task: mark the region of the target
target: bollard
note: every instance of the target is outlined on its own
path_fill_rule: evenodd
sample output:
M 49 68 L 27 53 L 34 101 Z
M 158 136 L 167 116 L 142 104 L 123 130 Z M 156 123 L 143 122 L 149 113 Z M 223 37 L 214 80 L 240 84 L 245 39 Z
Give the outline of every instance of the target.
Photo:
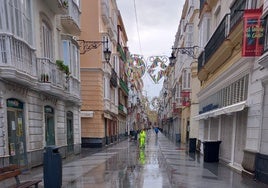
M 62 159 L 60 154 L 58 150 L 60 148 L 53 146 L 46 146 L 45 149 L 43 161 L 44 167 L 43 166 L 44 183 L 44 187 L 47 188 L 60 188 L 62 185 Z

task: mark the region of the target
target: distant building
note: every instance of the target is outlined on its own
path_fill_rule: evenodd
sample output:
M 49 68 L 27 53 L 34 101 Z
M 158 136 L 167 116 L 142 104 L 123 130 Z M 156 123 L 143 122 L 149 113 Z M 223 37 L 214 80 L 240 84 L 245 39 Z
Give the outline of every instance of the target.
M 118 139 L 119 135 L 123 135 L 127 126 L 126 120 L 127 110 L 126 111 L 128 92 L 127 83 L 127 79 L 124 73 L 124 62 L 126 62 L 127 48 L 127 37 L 121 16 L 117 6 L 116 1 L 104 0 L 98 0 L 94 1 L 82 0 L 82 12 L 81 24 L 82 32 L 80 40 L 89 41 L 108 41 L 108 43 L 99 43 L 99 46 L 90 50 L 85 53 L 81 54 L 81 92 L 82 96 L 81 119 L 81 127 L 82 147 L 101 147 L 116 142 Z M 103 51 L 107 49 L 111 51 L 111 57 L 109 61 L 106 61 Z

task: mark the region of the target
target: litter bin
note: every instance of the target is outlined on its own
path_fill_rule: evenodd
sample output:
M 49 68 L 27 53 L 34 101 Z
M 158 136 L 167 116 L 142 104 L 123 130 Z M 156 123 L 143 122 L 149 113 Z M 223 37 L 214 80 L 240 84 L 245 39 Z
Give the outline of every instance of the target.
M 62 159 L 60 154 L 58 150 L 60 148 L 53 146 L 46 146 L 45 149 L 43 161 L 44 167 L 43 166 L 44 183 L 44 187 L 47 188 L 60 188 L 62 185 Z
M 221 141 L 205 141 L 203 142 L 204 146 L 204 162 L 218 162 L 219 160 L 219 148 Z
M 198 139 L 194 138 L 189 138 L 189 152 L 195 152 L 196 150 L 196 140 Z

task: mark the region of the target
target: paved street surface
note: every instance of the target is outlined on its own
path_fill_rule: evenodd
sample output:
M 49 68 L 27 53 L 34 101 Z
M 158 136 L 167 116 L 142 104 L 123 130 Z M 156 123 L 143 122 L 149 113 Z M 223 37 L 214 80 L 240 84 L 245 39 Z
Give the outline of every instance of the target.
M 219 163 L 203 163 L 203 157 L 196 154 L 188 154 L 186 146 L 181 146 L 172 142 L 160 133 L 156 136 L 150 129 L 147 133 L 147 141 L 145 149 L 139 149 L 137 143 L 133 141 L 125 140 L 119 143 L 97 151 L 91 150 L 88 154 L 87 149 L 83 149 L 83 152 L 80 157 L 68 162 L 64 161 L 63 168 L 62 187 L 73 188 L 162 188 L 171 188 L 175 187 L 184 188 L 228 188 L 232 187 L 239 188 L 245 187 L 264 188 L 268 186 L 257 182 L 252 179 L 247 177 L 243 177 L 239 174 L 231 169 Z M 21 179 L 36 178 L 43 178 L 42 167 L 31 170 L 26 174 L 21 176 Z M 39 186 L 43 188 L 43 181 Z

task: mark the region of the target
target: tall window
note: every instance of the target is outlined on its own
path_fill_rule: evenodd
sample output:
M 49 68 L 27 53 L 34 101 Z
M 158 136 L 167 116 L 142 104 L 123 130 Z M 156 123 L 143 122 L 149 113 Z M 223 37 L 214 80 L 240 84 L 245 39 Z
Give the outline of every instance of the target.
M 62 42 L 63 58 L 64 64 L 68 66 L 71 73 L 73 77 L 79 78 L 79 51 L 76 45 L 75 45 L 68 40 L 63 40 Z
M 204 47 L 208 41 L 209 40 L 211 31 L 210 32 L 211 22 L 211 18 L 210 14 L 206 14 L 208 15 L 204 15 L 200 25 L 199 32 L 199 45 L 200 47 Z
M 249 9 L 256 9 L 257 5 L 257 1 L 255 0 L 247 0 L 247 5 L 245 6 Z
M 265 36 L 264 34 L 265 38 L 264 47 L 264 51 L 267 51 L 268 49 L 268 16 L 266 16 L 264 20 L 265 22 L 265 28 L 266 26 L 265 31 Z
M 193 24 L 188 24 L 186 30 L 187 35 L 185 36 L 187 37 L 186 40 L 186 47 L 190 47 L 193 46 Z
M 185 69 L 183 72 L 183 81 L 182 79 L 183 85 L 183 89 L 190 89 L 190 84 L 191 78 L 190 69 Z
M 31 4 L 31 0 L 8 0 L 10 1 L 4 0 L 0 0 L 0 31 L 6 31 L 10 32 L 16 36 L 17 37 L 22 38 L 25 42 L 26 40 L 29 44 L 33 44 L 32 39 L 33 39 L 32 30 L 32 25 Z
M 48 24 L 44 21 L 42 23 L 42 43 L 43 57 L 50 59 L 53 59 L 53 50 L 52 35 L 52 31 Z
M 104 77 L 104 99 L 110 99 L 110 80 L 106 77 Z

